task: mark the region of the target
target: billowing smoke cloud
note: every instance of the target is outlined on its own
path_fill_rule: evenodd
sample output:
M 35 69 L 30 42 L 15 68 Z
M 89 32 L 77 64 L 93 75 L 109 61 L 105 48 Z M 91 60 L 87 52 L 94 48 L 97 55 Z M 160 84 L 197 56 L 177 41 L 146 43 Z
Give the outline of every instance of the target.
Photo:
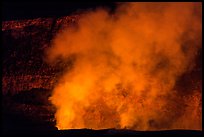
M 193 101 L 191 98 L 187 101 L 178 96 L 179 91 L 175 87 L 176 82 L 179 77 L 193 68 L 194 59 L 198 50 L 201 49 L 201 30 L 202 26 L 201 17 L 201 3 L 124 3 L 119 5 L 115 12 L 111 14 L 105 9 L 101 8 L 93 11 L 88 11 L 81 14 L 79 20 L 75 26 L 65 28 L 59 32 L 53 42 L 52 46 L 47 53 L 47 58 L 51 64 L 59 58 L 65 61 L 71 57 L 75 58 L 72 69 L 65 71 L 59 82 L 55 87 L 50 101 L 57 107 L 56 115 L 57 125 L 58 129 L 83 128 L 91 128 L 95 129 L 108 128 L 125 128 L 139 130 L 149 130 L 172 129 L 180 128 L 183 129 L 201 129 L 201 117 L 197 116 L 202 112 L 197 112 L 199 101 Z M 194 104 L 191 108 L 185 107 L 185 103 Z

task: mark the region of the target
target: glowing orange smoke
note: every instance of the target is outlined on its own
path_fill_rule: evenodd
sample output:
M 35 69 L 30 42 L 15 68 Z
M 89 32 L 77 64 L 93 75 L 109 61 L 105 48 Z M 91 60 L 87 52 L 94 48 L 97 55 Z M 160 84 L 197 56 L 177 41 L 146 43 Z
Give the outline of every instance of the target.
M 186 102 L 190 100 L 179 97 L 179 92 L 175 86 L 177 79 L 183 74 L 193 68 L 192 61 L 193 63 L 197 51 L 201 48 L 201 3 L 124 3 L 119 5 L 115 13 L 111 15 L 104 9 L 99 9 L 81 14 L 78 24 L 73 27 L 64 28 L 55 38 L 52 46 L 47 53 L 47 58 L 51 64 L 59 57 L 63 60 L 67 60 L 71 57 L 75 57 L 73 68 L 64 72 L 58 83 L 55 87 L 50 101 L 56 106 L 57 110 L 56 114 L 57 126 L 60 129 L 85 128 L 101 129 L 102 128 L 126 128 L 138 130 L 149 130 L 172 129 L 180 128 L 183 129 L 201 129 L 201 111 L 197 111 L 201 106 L 195 104 L 195 102 Z M 202 96 L 196 96 L 198 101 Z M 183 107 L 188 103 L 190 107 Z M 192 95 L 196 94 L 201 92 L 193 92 Z

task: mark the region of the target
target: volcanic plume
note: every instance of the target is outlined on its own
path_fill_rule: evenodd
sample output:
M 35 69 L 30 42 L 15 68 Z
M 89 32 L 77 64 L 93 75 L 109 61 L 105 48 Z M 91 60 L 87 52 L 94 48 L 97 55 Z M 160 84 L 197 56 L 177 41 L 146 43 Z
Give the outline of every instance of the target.
M 112 14 L 105 7 L 87 11 L 81 13 L 78 22 L 74 25 L 63 28 L 52 41 L 52 45 L 46 53 L 47 60 L 50 64 L 54 64 L 58 60 L 66 61 L 72 59 L 73 65 L 64 71 L 54 89 L 50 99 L 52 103 L 56 108 L 56 112 L 55 117 L 57 121 L 56 125 L 59 129 L 90 128 L 94 129 L 113 128 L 119 129 L 124 128 L 138 130 L 188 129 L 197 129 L 201 130 L 201 89 L 188 92 L 177 87 L 179 79 L 185 74 L 192 71 L 195 65 L 195 59 L 197 54 L 201 49 L 202 37 L 201 31 L 202 27 L 201 14 L 201 3 L 119 3 L 117 8 Z M 188 89 L 188 84 L 181 88 Z

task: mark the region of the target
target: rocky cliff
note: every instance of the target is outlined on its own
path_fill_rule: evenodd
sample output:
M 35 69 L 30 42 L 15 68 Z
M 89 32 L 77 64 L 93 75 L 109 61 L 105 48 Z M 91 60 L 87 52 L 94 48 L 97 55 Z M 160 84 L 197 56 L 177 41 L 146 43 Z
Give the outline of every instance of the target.
M 66 63 L 61 63 L 60 61 L 55 65 L 51 66 L 46 63 L 44 59 L 46 49 L 51 45 L 52 39 L 56 34 L 59 30 L 68 25 L 71 25 L 77 22 L 78 16 L 71 16 L 56 18 L 41 18 L 26 20 L 6 21 L 2 22 L 2 38 L 3 42 L 2 49 L 3 50 L 2 55 L 2 87 L 3 101 L 2 99 L 3 107 L 3 128 L 5 132 L 9 132 L 13 129 L 23 129 L 31 127 L 35 127 L 50 128 L 49 126 L 54 127 L 55 123 L 54 114 L 55 109 L 50 103 L 48 99 L 51 94 L 52 89 L 54 85 L 57 81 L 57 77 L 59 76 L 63 69 L 66 65 L 70 65 L 70 62 Z
M 20 91 L 29 90 L 33 88 L 38 88 L 51 89 L 55 81 L 56 74 L 62 69 L 64 64 L 58 64 L 58 67 L 52 67 L 47 64 L 44 60 L 44 54 L 45 50 L 49 47 L 52 39 L 60 28 L 75 23 L 79 16 L 68 16 L 70 17 L 52 18 L 41 18 L 30 20 L 6 21 L 2 23 L 3 49 L 3 77 L 2 88 L 3 94 L 15 94 Z

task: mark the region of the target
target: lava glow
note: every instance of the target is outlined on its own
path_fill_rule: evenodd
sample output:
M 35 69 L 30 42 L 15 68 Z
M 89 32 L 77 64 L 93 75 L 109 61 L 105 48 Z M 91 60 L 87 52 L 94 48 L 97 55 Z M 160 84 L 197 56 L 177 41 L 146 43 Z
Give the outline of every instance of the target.
M 51 47 L 47 53 L 47 59 L 50 63 L 54 63 L 59 58 L 64 61 L 73 57 L 73 67 L 64 71 L 53 91 L 53 93 L 50 99 L 57 110 L 55 115 L 58 129 L 90 128 L 95 129 L 114 128 L 119 129 L 124 128 L 138 130 L 188 129 L 202 129 L 201 122 L 201 105 L 199 105 L 201 98 L 201 91 L 193 91 L 187 96 L 181 96 L 180 92 L 175 85 L 179 77 L 193 69 L 193 64 L 197 51 L 201 49 L 201 31 L 202 27 L 201 14 L 201 3 L 125 3 L 119 4 L 115 12 L 111 14 L 105 9 L 101 8 L 91 11 L 87 11 L 80 14 L 80 18 L 77 24 L 63 29 L 58 34 L 54 39 Z

